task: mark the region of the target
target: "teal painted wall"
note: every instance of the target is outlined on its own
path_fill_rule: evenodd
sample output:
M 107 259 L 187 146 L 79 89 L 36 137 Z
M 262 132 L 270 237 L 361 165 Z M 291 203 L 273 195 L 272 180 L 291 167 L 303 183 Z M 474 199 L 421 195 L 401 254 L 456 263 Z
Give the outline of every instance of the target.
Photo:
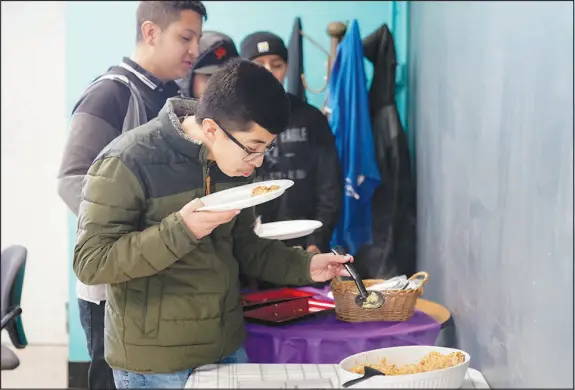
M 287 42 L 290 36 L 294 18 L 300 15 L 304 32 L 320 43 L 324 48 L 329 49 L 329 38 L 326 32 L 328 22 L 358 19 L 362 36 L 368 35 L 385 22 L 393 29 L 400 65 L 407 62 L 407 2 L 361 1 L 312 1 L 308 2 L 286 1 L 277 2 L 221 1 L 205 1 L 209 16 L 204 29 L 221 31 L 231 36 L 237 44 L 249 33 L 259 30 L 267 30 L 276 33 Z M 138 3 L 130 1 L 116 2 L 67 2 L 67 55 L 66 59 L 67 75 L 67 109 L 69 114 L 76 101 L 90 81 L 111 66 L 118 63 L 124 55 L 130 55 L 134 44 L 136 28 L 135 11 Z M 76 235 L 76 219 L 70 216 L 70 262 L 69 327 L 70 331 L 69 360 L 76 362 L 89 360 L 86 348 L 85 337 L 79 321 L 75 290 L 75 278 L 71 266 L 71 255 Z M 304 63 L 306 76 L 311 87 L 317 89 L 324 84 L 327 56 L 304 39 Z M 403 124 L 406 125 L 407 90 L 404 83 L 397 91 L 398 106 Z M 307 93 L 311 104 L 321 106 L 324 96 Z M 369 79 L 373 72 L 372 66 L 366 60 L 366 71 Z M 401 81 L 401 71 L 397 78 Z

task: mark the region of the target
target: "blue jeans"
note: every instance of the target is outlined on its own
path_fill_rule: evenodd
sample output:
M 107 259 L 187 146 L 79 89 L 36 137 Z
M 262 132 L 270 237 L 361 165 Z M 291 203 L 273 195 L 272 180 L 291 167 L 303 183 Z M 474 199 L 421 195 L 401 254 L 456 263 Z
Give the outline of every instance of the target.
M 162 374 L 143 374 L 132 372 L 114 369 L 113 372 L 115 383 L 117 389 L 165 389 L 170 388 L 183 389 L 186 383 L 194 370 L 189 369 L 174 373 Z M 249 363 L 248 358 L 243 346 L 233 354 L 217 362 L 219 364 L 226 364 Z
M 104 333 L 105 301 L 97 304 L 80 299 L 78 299 L 79 310 L 81 323 L 86 335 L 88 351 L 91 359 L 90 361 L 88 375 L 88 389 L 114 389 L 114 380 L 112 370 L 106 362 L 104 355 Z

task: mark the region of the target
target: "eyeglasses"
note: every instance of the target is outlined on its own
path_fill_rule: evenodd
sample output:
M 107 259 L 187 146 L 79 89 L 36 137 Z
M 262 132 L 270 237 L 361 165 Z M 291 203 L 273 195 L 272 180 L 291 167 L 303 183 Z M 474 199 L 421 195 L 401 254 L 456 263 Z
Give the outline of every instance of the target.
M 227 131 L 216 121 L 212 119 L 216 124 L 224 133 L 228 138 L 248 154 L 242 159 L 245 162 L 251 162 L 261 157 L 266 155 L 272 151 L 276 146 L 275 141 L 270 144 L 266 146 L 266 148 L 263 152 L 251 151 L 240 142 L 231 134 Z

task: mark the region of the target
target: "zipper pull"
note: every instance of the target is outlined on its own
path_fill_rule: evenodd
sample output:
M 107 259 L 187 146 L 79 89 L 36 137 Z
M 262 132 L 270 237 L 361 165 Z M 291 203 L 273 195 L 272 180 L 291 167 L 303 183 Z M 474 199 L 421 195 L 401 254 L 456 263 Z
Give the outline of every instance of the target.
M 208 195 L 211 193 L 211 182 L 210 169 L 211 163 L 208 163 L 206 169 L 206 174 L 205 183 L 206 187 L 205 190 L 205 194 Z

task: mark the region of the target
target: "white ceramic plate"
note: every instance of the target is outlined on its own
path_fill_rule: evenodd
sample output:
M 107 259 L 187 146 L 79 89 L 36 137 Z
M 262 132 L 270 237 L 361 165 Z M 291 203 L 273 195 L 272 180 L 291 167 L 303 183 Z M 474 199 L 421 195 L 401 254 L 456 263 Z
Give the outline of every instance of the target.
M 348 388 L 374 388 L 378 389 L 385 388 L 440 388 L 444 389 L 451 388 L 456 389 L 462 387 L 470 362 L 470 355 L 464 351 L 456 349 L 433 346 L 403 346 L 398 347 L 383 348 L 360 353 L 350 356 L 340 362 L 339 367 L 343 383 L 349 380 L 361 377 L 361 375 L 353 373 L 350 369 L 363 363 L 378 364 L 385 357 L 390 364 L 400 365 L 417 363 L 427 354 L 434 351 L 446 354 L 453 352 L 462 352 L 465 356 L 465 362 L 445 369 L 414 374 L 390 376 L 374 376 Z
M 291 180 L 269 180 L 232 188 L 214 193 L 203 197 L 200 199 L 205 206 L 198 209 L 198 211 L 223 211 L 248 208 L 274 199 L 280 196 L 295 183 Z M 259 186 L 270 186 L 277 185 L 281 188 L 261 195 L 251 196 L 252 189 Z
M 262 238 L 280 240 L 289 240 L 306 236 L 312 233 L 323 225 L 322 222 L 314 220 L 293 220 L 291 221 L 284 221 L 262 224 L 256 231 L 257 235 Z

